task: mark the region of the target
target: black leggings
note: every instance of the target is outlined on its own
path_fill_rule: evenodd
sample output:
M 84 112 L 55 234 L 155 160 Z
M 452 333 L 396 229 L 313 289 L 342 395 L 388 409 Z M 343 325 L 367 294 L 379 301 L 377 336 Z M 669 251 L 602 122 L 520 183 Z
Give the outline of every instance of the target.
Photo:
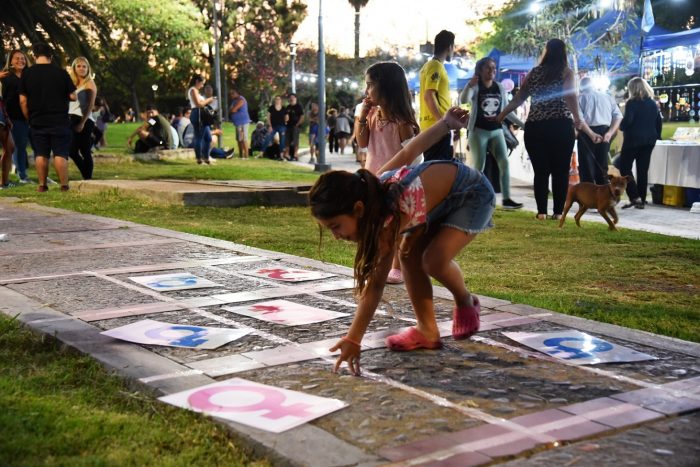
M 69 155 L 78 168 L 84 180 L 88 180 L 92 179 L 94 164 L 92 156 L 92 150 L 93 142 L 92 135 L 95 123 L 91 119 L 86 120 L 83 129 L 80 133 L 75 132 L 74 128 L 80 121 L 80 117 L 75 116 L 71 116 L 71 123 L 73 130 L 72 142 Z
M 553 214 L 562 214 L 568 188 L 569 170 L 575 139 L 573 121 L 569 119 L 552 119 L 554 120 L 526 121 L 524 140 L 534 171 L 534 192 L 537 206 L 538 214 L 547 214 L 550 175 L 552 180 L 553 202 Z
M 637 171 L 636 184 L 634 178 L 631 178 L 627 185 L 626 192 L 631 202 L 639 198 L 645 203 L 646 199 L 648 176 L 648 172 L 650 164 L 651 154 L 656 144 L 634 147 L 625 147 L 623 143 L 619 164 L 619 168 L 622 176 L 632 176 L 632 165 L 636 161 L 636 173 Z

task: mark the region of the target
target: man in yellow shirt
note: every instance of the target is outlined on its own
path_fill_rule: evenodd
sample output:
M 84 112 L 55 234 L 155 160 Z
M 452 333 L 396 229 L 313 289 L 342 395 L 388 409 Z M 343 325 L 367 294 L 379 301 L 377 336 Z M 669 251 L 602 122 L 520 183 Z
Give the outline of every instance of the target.
M 420 70 L 420 106 L 419 123 L 421 131 L 425 130 L 440 120 L 445 113 L 451 106 L 451 101 L 449 93 L 449 79 L 444 64 L 445 60 L 450 61 L 454 50 L 454 42 L 455 36 L 451 31 L 442 30 L 435 37 L 433 58 L 426 63 Z M 451 131 L 440 140 L 423 153 L 425 161 L 434 160 L 452 160 Z

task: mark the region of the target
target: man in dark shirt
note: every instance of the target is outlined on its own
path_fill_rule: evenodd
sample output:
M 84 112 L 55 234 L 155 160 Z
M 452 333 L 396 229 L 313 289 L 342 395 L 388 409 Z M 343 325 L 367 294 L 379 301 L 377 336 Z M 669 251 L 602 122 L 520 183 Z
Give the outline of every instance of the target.
M 39 185 L 37 191 L 42 192 L 48 191 L 47 182 L 49 161 L 52 151 L 54 156 L 54 167 L 60 181 L 61 191 L 68 191 L 68 157 L 72 136 L 68 113 L 69 101 L 77 99 L 75 92 L 76 88 L 67 72 L 52 64 L 53 50 L 46 44 L 38 43 L 33 46 L 32 51 L 35 58 L 35 65 L 25 70 L 22 75 L 19 88 L 21 110 L 30 124 L 30 136 L 35 155 L 36 168 Z
M 149 104 L 146 108 L 146 118 L 144 124 L 135 131 L 128 139 L 128 145 L 131 146 L 134 137 L 138 136 L 139 140 L 135 143 L 134 150 L 135 153 L 142 153 L 147 152 L 153 148 L 160 147 L 163 149 L 168 149 L 172 147 L 172 132 L 170 123 L 164 117 L 160 115 L 155 105 Z
M 304 112 L 302 106 L 297 101 L 297 97 L 294 93 L 288 95 L 289 103 L 285 109 L 285 119 L 286 129 L 285 136 L 287 143 L 285 150 L 285 155 L 290 160 L 298 160 L 297 155 L 298 149 L 300 128 L 304 120 Z

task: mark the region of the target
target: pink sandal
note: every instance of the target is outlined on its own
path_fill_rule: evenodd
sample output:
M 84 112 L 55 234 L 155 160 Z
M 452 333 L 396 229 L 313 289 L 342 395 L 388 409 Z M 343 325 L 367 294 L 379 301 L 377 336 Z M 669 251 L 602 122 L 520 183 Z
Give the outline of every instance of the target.
M 409 351 L 423 348 L 432 350 L 441 348 L 442 344 L 441 340 L 434 341 L 430 341 L 419 331 L 415 327 L 411 327 L 400 333 L 390 336 L 385 339 L 385 343 L 390 350 L 397 351 Z
M 453 318 L 452 335 L 455 340 L 462 340 L 467 338 L 478 332 L 480 325 L 480 304 L 478 298 L 473 294 L 473 306 L 456 307 L 453 311 Z
M 387 277 L 386 282 L 390 284 L 400 284 L 404 282 L 403 276 L 401 270 L 399 269 L 395 268 L 391 269 Z

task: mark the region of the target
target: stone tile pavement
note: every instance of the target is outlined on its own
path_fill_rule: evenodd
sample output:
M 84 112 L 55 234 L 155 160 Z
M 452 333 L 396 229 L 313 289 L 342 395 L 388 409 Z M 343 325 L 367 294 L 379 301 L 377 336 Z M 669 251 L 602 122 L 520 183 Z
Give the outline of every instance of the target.
M 235 376 L 265 384 L 345 401 L 349 407 L 279 434 L 219 420 L 275 464 L 325 466 L 356 465 L 474 465 L 506 463 L 512 465 L 698 465 L 700 457 L 697 435 L 700 424 L 700 345 L 482 296 L 482 331 L 467 341 L 451 340 L 451 301 L 448 291 L 436 287 L 436 309 L 445 345 L 442 350 L 404 353 L 388 352 L 383 345 L 383 337 L 415 321 L 403 286 L 388 286 L 381 306 L 363 343 L 363 377 L 331 373 L 334 358 L 327 349 L 348 329 L 355 308 L 349 268 L 223 241 L 120 221 L 2 200 L 0 206 L 0 230 L 11 232 L 10 242 L 0 243 L 0 311 L 97 359 L 154 396 L 176 393 Z M 589 366 L 573 365 L 522 346 L 503 335 L 503 331 L 551 331 L 575 329 L 658 358 L 650 361 Z M 99 332 L 146 319 L 186 325 L 232 327 L 251 331 L 247 336 L 213 350 L 138 345 L 105 337 Z M 332 321 L 289 327 L 232 313 L 229 308 L 272 299 L 282 299 L 348 314 Z M 157 292 L 129 280 L 131 276 L 188 272 L 220 284 L 214 288 Z M 301 268 L 335 274 L 319 281 L 290 283 L 247 275 L 250 268 Z

